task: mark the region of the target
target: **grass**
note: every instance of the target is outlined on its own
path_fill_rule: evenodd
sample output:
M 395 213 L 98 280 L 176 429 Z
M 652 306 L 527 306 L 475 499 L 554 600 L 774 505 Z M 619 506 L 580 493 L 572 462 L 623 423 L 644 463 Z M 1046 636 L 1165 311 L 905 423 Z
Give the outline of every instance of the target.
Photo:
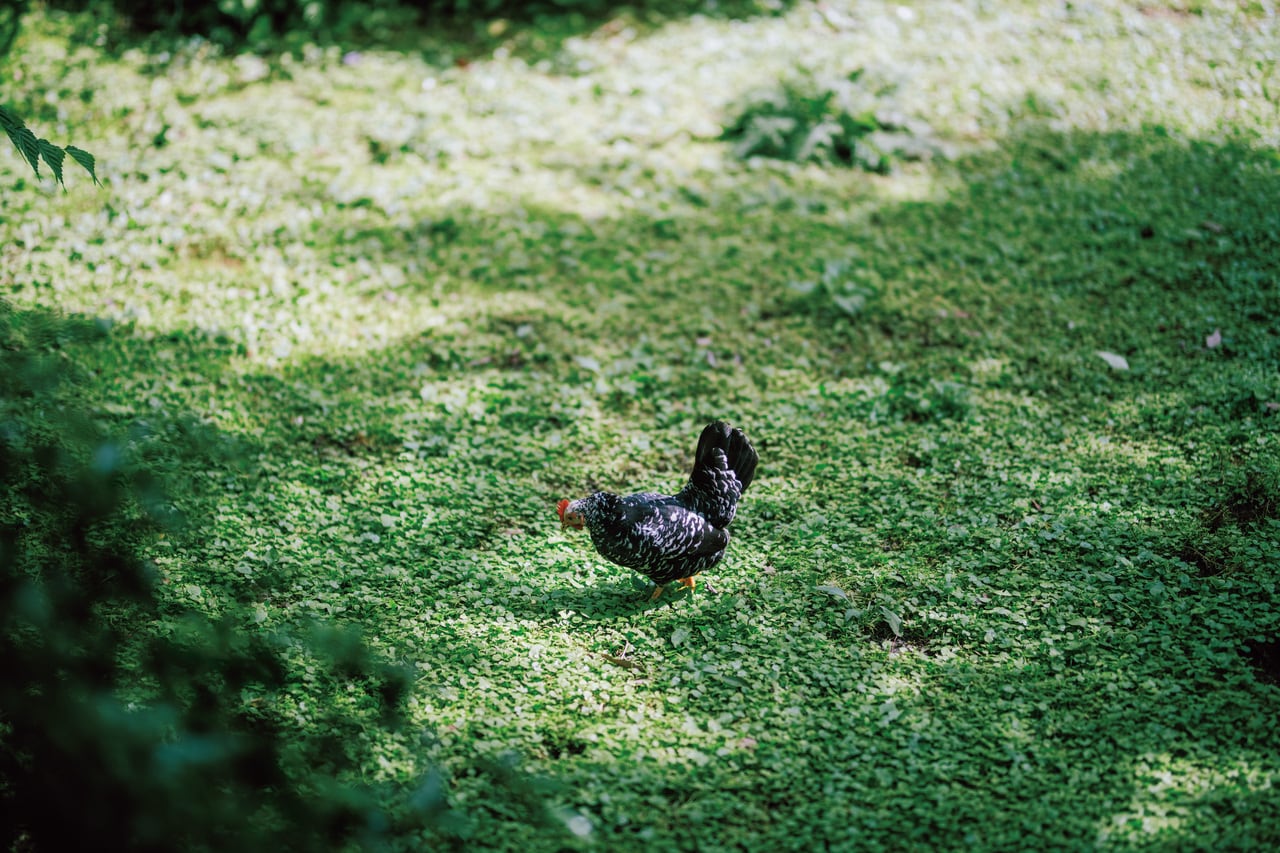
M 81 377 L 74 402 L 135 443 L 181 444 L 190 418 L 234 453 L 177 453 L 165 470 L 190 529 L 148 545 L 172 612 L 242 613 L 244 633 L 328 622 L 357 628 L 379 655 L 414 671 L 406 727 L 345 732 L 364 759 L 342 778 L 397 792 L 444 784 L 454 815 L 424 840 L 493 849 L 1251 848 L 1280 841 L 1276 583 L 1280 556 L 1280 185 L 1275 16 L 1265 4 L 795 3 L 741 18 L 621 16 L 578 32 L 500 23 L 460 42 L 415 32 L 401 48 L 226 57 L 195 40 L 162 57 L 135 47 L 67 47 L 74 19 L 33 18 L 19 43 L 7 95 L 32 129 L 93 151 L 104 189 L 68 172 L 69 193 L 33 181 L 16 154 L 3 162 L 3 294 L 19 323 L 43 322 L 41 308 L 102 318 L 107 335 L 65 341 L 60 357 Z M 713 587 L 648 604 L 642 586 L 556 525 L 555 501 L 597 489 L 678 488 L 700 426 L 717 417 L 744 427 L 762 457 Z M 735 156 L 721 135 L 738 104 L 801 73 L 845 77 L 858 70 L 893 87 L 894 108 L 930 126 L 947 155 L 896 164 L 888 174 Z M 302 738 L 374 701 L 352 685 L 334 692 L 300 653 L 276 708 Z M 424 839 L 400 835 L 391 846 L 418 850 Z

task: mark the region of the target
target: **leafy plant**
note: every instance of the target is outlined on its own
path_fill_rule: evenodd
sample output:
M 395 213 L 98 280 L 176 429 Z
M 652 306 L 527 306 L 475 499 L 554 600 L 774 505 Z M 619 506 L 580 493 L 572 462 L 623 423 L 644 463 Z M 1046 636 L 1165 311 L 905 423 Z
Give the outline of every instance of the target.
M 865 72 L 859 68 L 844 78 L 822 83 L 809 74 L 783 81 L 776 89 L 756 94 L 739 106 L 735 118 L 724 128 L 721 138 L 733 143 L 733 152 L 742 159 L 758 156 L 800 163 L 809 162 L 854 167 L 886 175 L 897 161 L 924 159 L 938 150 L 927 124 L 899 116 L 883 101 L 893 87 L 870 90 L 860 84 Z
M 407 681 L 402 670 L 376 659 L 352 632 L 328 630 L 300 638 L 243 629 L 252 619 L 231 612 L 217 620 L 161 603 L 155 595 L 157 572 L 141 554 L 158 536 L 178 534 L 159 481 L 134 461 L 129 445 L 105 434 L 77 405 L 58 351 L 102 339 L 101 325 L 37 313 L 21 316 L 0 301 L 0 549 L 0 654 L 7 663 L 0 696 L 0 842 L 7 848 L 68 849 L 108 842 L 139 850 L 164 850 L 179 842 L 198 849 L 265 848 L 279 844 L 298 850 L 327 850 L 349 838 L 387 831 L 389 801 L 352 786 L 335 785 L 315 773 L 351 751 L 357 733 L 399 720 Z M 325 727 L 333 740 L 300 741 L 287 735 L 288 723 L 274 708 L 291 681 L 288 657 L 300 654 L 341 693 L 356 687 L 369 693 L 368 721 L 348 713 L 331 715 Z M 439 795 L 432 795 L 397 816 L 405 827 L 449 811 Z M 159 633 L 144 627 L 157 624 L 169 626 Z
M 87 3 L 101 16 L 103 12 L 114 15 L 117 24 L 139 34 L 197 34 L 220 45 L 235 49 L 261 49 L 274 40 L 300 44 L 312 39 L 343 43 L 356 38 L 386 38 L 423 19 L 438 23 L 515 18 L 531 21 L 541 16 L 580 15 L 607 15 L 615 5 L 605 0 L 426 0 L 414 4 L 403 0 L 228 0 L 189 3 L 155 0 L 53 0 L 56 7 L 83 8 Z
M 879 274 L 874 268 L 856 257 L 822 261 L 818 279 L 791 281 L 790 288 L 801 304 L 821 313 L 831 310 L 846 319 L 857 318 L 873 306 L 881 295 L 882 287 Z
M 95 184 L 99 183 L 95 171 L 95 159 L 93 155 L 73 145 L 59 146 L 46 139 L 37 137 L 13 111 L 0 105 L 0 126 L 39 178 L 41 161 L 46 165 L 57 183 L 65 187 L 63 169 L 64 162 L 68 156 L 88 172 Z
M 921 388 L 902 382 L 897 382 L 891 386 L 885 396 L 890 412 L 895 416 L 911 421 L 938 419 L 943 420 L 961 420 L 972 412 L 972 395 L 970 389 L 962 383 L 950 380 L 931 379 Z
M 20 30 L 22 18 L 30 6 L 30 0 L 3 0 L 0 4 L 0 58 L 7 56 Z

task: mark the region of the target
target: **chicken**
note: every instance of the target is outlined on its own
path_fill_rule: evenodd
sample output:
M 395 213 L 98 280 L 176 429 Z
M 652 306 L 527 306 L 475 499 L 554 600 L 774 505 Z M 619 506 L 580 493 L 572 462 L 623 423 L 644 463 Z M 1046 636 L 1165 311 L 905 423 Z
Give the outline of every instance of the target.
M 759 457 L 742 431 L 722 422 L 714 422 L 705 427 L 699 439 L 690 480 L 675 496 L 647 492 L 622 496 L 602 491 L 574 501 L 561 500 L 557 507 L 563 528 L 587 529 L 598 553 L 610 561 L 632 569 L 650 578 L 657 585 L 649 600 L 657 599 L 671 580 L 695 589 L 695 575 L 717 564 L 723 556 L 730 538 L 727 528 L 735 516 L 738 501 L 752 481 Z

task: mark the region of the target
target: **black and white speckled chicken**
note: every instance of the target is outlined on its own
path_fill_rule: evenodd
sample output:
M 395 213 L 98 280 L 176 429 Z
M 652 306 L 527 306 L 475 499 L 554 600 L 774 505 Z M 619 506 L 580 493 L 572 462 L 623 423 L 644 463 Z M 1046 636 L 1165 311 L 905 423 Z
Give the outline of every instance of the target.
M 719 563 L 731 538 L 726 528 L 735 517 L 738 501 L 753 479 L 759 457 L 743 432 L 720 421 L 706 426 L 700 437 L 689 482 L 675 496 L 647 492 L 622 496 L 602 491 L 574 501 L 563 500 L 557 505 L 562 526 L 579 529 L 586 528 L 600 556 L 645 575 L 657 585 L 650 600 L 658 598 L 668 582 L 677 581 L 693 590 L 697 574 Z

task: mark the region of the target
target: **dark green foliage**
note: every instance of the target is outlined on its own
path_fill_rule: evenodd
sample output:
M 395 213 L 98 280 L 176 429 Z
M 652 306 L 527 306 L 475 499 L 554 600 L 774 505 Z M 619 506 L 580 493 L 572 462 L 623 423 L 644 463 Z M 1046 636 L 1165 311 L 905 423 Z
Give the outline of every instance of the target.
M 927 124 L 898 115 L 885 98 L 893 91 L 891 85 L 872 90 L 862 83 L 863 72 L 860 68 L 846 77 L 823 83 L 808 75 L 782 82 L 777 88 L 750 96 L 738 109 L 736 116 L 725 128 L 721 139 L 732 142 L 736 156 L 744 159 L 758 156 L 800 163 L 812 162 L 859 168 L 878 173 L 888 173 L 897 161 L 926 159 L 938 150 Z
M 907 421 L 948 420 L 962 420 L 970 413 L 972 407 L 970 390 L 963 384 L 955 381 L 933 379 L 926 383 L 916 384 L 905 382 L 894 382 L 884 397 L 890 417 Z
M 419 21 L 431 24 L 484 22 L 502 18 L 526 22 L 555 17 L 570 17 L 580 22 L 595 19 L 604 20 L 614 14 L 640 6 L 661 16 L 727 8 L 730 13 L 743 14 L 770 8 L 781 8 L 781 4 L 765 2 L 704 3 L 697 0 L 656 0 L 622 5 L 614 0 L 427 0 L 415 4 L 401 0 L 206 0 L 202 2 L 162 0 L 55 0 L 54 7 L 79 10 L 91 7 L 114 15 L 138 33 L 196 34 L 230 47 L 255 46 L 286 35 L 342 41 L 372 35 L 380 37 L 403 31 L 406 23 Z
M 137 462 L 137 448 L 99 427 L 76 398 L 71 352 L 103 341 L 104 325 L 38 312 L 19 314 L 0 302 L 0 656 L 7 671 L 0 690 L 0 845 L 46 850 L 120 846 L 135 850 L 287 848 L 317 851 L 391 829 L 386 800 L 376 804 L 369 793 L 326 781 L 334 762 L 350 761 L 357 733 L 369 725 L 396 724 L 408 679 L 398 668 L 379 662 L 351 632 L 329 628 L 300 638 L 247 630 L 234 612 L 217 620 L 158 603 L 155 568 L 141 555 L 160 533 L 180 534 L 160 482 Z M 321 712 L 323 738 L 287 738 L 289 724 L 272 707 L 289 674 L 288 656 L 308 658 L 334 691 L 363 690 L 369 715 Z
M 40 165 L 42 160 L 59 184 L 64 185 L 63 166 L 66 157 L 69 156 L 89 173 L 95 184 L 99 183 L 95 171 L 95 159 L 93 155 L 73 145 L 60 147 L 43 138 L 38 138 L 23 122 L 20 117 L 5 107 L 0 106 L 0 126 L 37 175 L 40 176 Z
M 81 11 L 91 8 L 103 16 L 139 34 L 198 35 L 220 44 L 236 48 L 261 44 L 271 38 L 292 34 L 308 37 L 345 37 L 377 31 L 382 27 L 415 17 L 418 11 L 414 5 L 396 0 L 317 0 L 230 0 L 195 2 L 176 0 L 139 0 L 135 2 L 117 2 L 113 0 L 54 0 L 53 7 Z
M 797 296 L 797 307 L 806 308 L 819 315 L 831 315 L 846 319 L 854 319 L 868 311 L 879 297 L 882 289 L 880 277 L 873 266 L 855 257 L 846 259 L 822 261 L 817 279 L 795 281 L 789 286 Z
M 11 48 L 20 30 L 22 16 L 26 13 L 30 5 L 29 0 L 3 0 L 0 4 L 0 58 L 6 56 Z

